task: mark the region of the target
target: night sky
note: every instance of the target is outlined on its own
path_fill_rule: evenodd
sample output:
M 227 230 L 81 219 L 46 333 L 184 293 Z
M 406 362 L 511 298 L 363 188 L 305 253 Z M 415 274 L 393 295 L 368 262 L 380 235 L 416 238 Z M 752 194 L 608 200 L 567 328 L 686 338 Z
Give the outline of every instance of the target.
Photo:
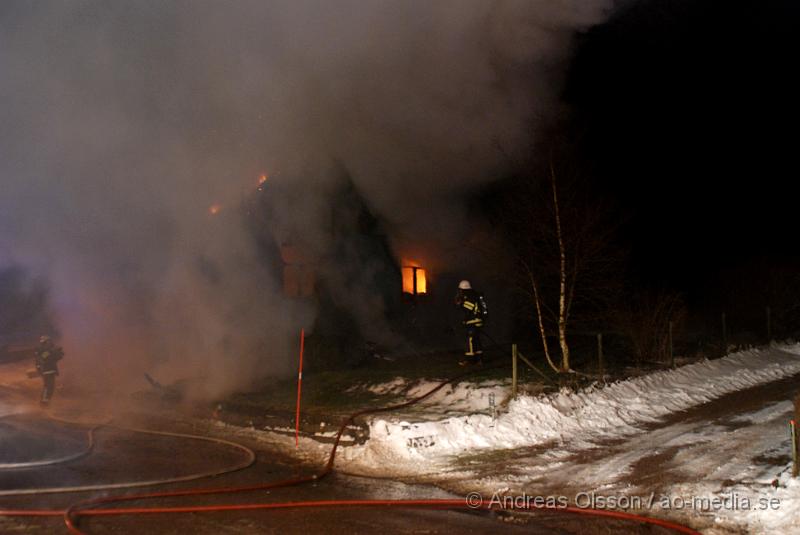
M 573 108 L 575 135 L 582 140 L 583 155 L 594 167 L 594 176 L 610 196 L 616 198 L 630 218 L 627 230 L 632 243 L 634 271 L 647 282 L 689 292 L 696 298 L 712 286 L 721 271 L 759 259 L 797 258 L 797 151 L 798 95 L 796 43 L 800 4 L 789 1 L 720 2 L 689 0 L 646 0 L 635 3 L 583 36 L 567 82 L 566 98 Z

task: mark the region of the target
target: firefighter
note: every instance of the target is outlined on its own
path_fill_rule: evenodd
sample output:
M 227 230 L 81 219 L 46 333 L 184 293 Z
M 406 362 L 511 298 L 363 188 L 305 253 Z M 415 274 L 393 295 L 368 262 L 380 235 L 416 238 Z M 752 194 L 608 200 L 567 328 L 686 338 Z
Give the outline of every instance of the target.
M 467 340 L 465 355 L 465 359 L 458 363 L 463 366 L 470 364 L 482 364 L 482 347 L 480 335 L 487 309 L 483 296 L 472 288 L 471 283 L 467 280 L 462 280 L 459 284 L 455 302 L 458 307 L 463 311 L 464 315 L 463 323 L 466 328 Z
M 55 346 L 49 336 L 44 335 L 39 338 L 39 345 L 35 352 L 35 361 L 36 369 L 43 381 L 43 388 L 40 402 L 42 406 L 47 406 L 51 399 L 55 389 L 56 377 L 58 374 L 58 362 L 63 357 L 64 353 L 61 347 Z

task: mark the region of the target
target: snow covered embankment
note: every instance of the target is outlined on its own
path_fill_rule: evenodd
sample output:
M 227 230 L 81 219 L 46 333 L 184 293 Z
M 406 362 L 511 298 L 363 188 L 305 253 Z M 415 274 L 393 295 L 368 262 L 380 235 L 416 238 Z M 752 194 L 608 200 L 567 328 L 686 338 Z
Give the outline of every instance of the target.
M 486 413 L 489 407 L 485 396 L 480 395 L 481 385 L 462 383 L 427 400 L 425 408 L 436 414 L 445 409 L 472 407 L 472 413 L 415 423 L 390 418 L 370 421 L 370 439 L 363 445 L 344 448 L 338 459 L 350 469 L 376 474 L 413 475 L 428 472 L 446 464 L 451 457 L 466 452 L 531 446 L 548 442 L 570 441 L 572 447 L 590 446 L 593 441 L 635 434 L 642 424 L 655 421 L 668 414 L 701 404 L 726 394 L 800 373 L 800 344 L 739 352 L 717 360 L 701 362 L 578 392 L 564 391 L 535 397 L 523 396 L 509 403 L 507 411 L 494 418 Z M 465 397 L 482 400 L 479 414 L 475 402 L 465 404 Z M 495 383 L 486 385 L 487 390 L 496 393 L 500 387 Z M 496 403 L 503 398 L 495 394 Z

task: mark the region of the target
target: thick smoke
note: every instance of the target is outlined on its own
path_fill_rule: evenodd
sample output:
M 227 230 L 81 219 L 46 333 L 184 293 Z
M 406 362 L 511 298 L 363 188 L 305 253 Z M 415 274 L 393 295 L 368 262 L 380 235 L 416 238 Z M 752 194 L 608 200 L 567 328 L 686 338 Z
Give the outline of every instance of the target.
M 259 375 L 286 370 L 297 327 L 313 322 L 313 310 L 282 297 L 242 224 L 239 208 L 266 170 L 283 194 L 271 219 L 277 235 L 304 242 L 310 251 L 326 251 L 330 209 L 345 174 L 371 211 L 383 220 L 398 255 L 421 235 L 435 241 L 459 240 L 464 226 L 463 200 L 470 192 L 497 177 L 514 157 L 528 153 L 536 122 L 552 110 L 573 34 L 603 19 L 611 0 L 295 1 L 6 1 L 0 3 L 0 263 L 18 262 L 49 280 L 59 328 L 76 370 L 95 381 L 134 377 L 158 364 L 168 379 L 190 375 L 215 378 L 207 394 L 221 393 Z M 381 305 L 355 293 L 354 313 L 364 318 Z M 222 207 L 216 217 L 208 212 L 213 203 Z

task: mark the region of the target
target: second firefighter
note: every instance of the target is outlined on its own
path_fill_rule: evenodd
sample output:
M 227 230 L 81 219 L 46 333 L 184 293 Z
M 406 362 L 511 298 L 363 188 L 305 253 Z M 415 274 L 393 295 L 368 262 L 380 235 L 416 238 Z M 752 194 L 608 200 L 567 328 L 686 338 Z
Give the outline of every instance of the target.
M 58 373 L 58 361 L 62 359 L 64 354 L 62 348 L 55 345 L 49 336 L 43 334 L 40 338 L 38 347 L 35 352 L 35 363 L 38 374 L 42 377 L 43 387 L 40 401 L 41 405 L 48 406 L 54 392 Z
M 487 307 L 483 296 L 478 292 L 472 288 L 471 283 L 467 280 L 462 280 L 459 284 L 455 301 L 457 306 L 461 309 L 464 315 L 462 322 L 466 329 L 466 334 L 467 338 L 466 342 L 465 359 L 459 362 L 460 365 L 474 364 L 478 364 L 482 363 L 482 355 L 481 332 L 487 312 Z

